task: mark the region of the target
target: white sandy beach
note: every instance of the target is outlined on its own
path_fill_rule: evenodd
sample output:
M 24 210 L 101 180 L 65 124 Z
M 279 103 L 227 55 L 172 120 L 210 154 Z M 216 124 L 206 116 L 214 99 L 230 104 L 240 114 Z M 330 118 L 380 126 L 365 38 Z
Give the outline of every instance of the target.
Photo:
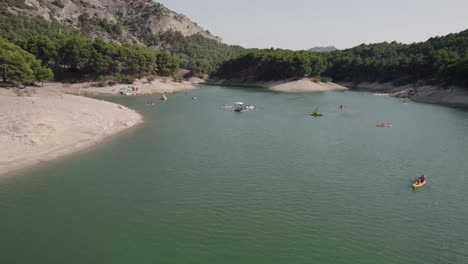
M 444 87 L 440 86 L 422 85 L 408 84 L 399 86 L 395 85 L 390 82 L 383 83 L 367 82 L 362 82 L 357 84 L 351 83 L 343 83 L 345 82 L 339 84 L 348 87 L 376 92 L 382 92 L 398 94 L 399 92 L 414 89 L 417 91 L 416 95 L 410 97 L 410 99 L 416 102 L 424 103 L 437 104 L 456 107 L 461 107 L 465 108 L 468 107 L 468 89 L 464 89 L 459 87 L 454 86 Z
M 143 119 L 141 115 L 132 110 L 114 103 L 78 96 L 65 94 L 60 90 L 49 87 L 37 88 L 37 93 L 30 96 L 19 96 L 7 89 L 0 89 L 0 175 L 22 168 L 69 154 L 93 145 L 106 137 L 117 133 L 125 129 L 141 123 Z
M 341 91 L 348 90 L 348 88 L 332 82 L 328 82 L 326 83 L 317 81 L 307 78 L 303 78 L 298 80 L 292 81 L 285 80 L 285 81 L 256 82 L 250 81 L 224 80 L 218 80 L 210 82 L 208 84 L 215 85 L 244 86 L 252 86 L 261 87 L 269 89 L 273 91 L 282 92 L 295 93 L 312 92 L 335 91 Z
M 326 82 L 328 83 L 320 82 L 315 82 L 309 79 L 304 78 L 296 81 L 286 82 L 273 82 L 264 84 L 271 90 L 281 92 L 311 92 L 332 91 L 341 91 L 348 90 L 348 88 L 332 82 Z
M 72 84 L 55 82 L 45 83 L 44 84 L 45 87 L 53 88 L 67 93 L 78 94 L 115 94 L 119 92 L 120 88 L 133 86 L 139 88 L 139 91 L 147 90 L 153 92 L 153 93 L 158 92 L 175 92 L 196 89 L 200 86 L 198 85 L 204 81 L 198 78 L 191 78 L 186 81 L 178 82 L 174 82 L 171 78 L 165 77 L 159 77 L 150 83 L 148 83 L 146 79 L 136 79 L 133 84 L 118 84 L 113 86 L 101 87 L 96 87 L 94 82 L 85 82 Z

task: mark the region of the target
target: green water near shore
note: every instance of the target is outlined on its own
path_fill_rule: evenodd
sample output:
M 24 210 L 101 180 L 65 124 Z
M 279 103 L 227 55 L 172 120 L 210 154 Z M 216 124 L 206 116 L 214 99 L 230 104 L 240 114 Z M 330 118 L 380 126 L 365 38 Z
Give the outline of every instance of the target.
M 404 104 L 398 99 L 357 92 L 334 92 L 307 94 L 280 94 L 258 89 L 242 89 L 209 87 L 188 93 L 171 94 L 165 104 L 154 97 L 110 97 L 106 99 L 132 107 L 144 115 L 146 123 L 118 136 L 109 142 L 73 156 L 0 181 L 0 263 L 338 263 L 468 263 L 468 112 L 439 106 L 412 103 Z M 256 111 L 237 113 L 220 108 L 225 103 L 231 104 L 236 101 L 242 101 L 258 106 Z M 430 178 L 427 185 L 413 192 L 409 180 L 424 172 Z M 325 117 L 312 117 L 307 114 L 318 105 Z M 392 122 L 393 128 L 376 128 L 375 123 Z M 155 106 L 146 105 L 147 100 L 154 100 Z M 344 110 L 337 109 L 340 104 L 345 106 Z

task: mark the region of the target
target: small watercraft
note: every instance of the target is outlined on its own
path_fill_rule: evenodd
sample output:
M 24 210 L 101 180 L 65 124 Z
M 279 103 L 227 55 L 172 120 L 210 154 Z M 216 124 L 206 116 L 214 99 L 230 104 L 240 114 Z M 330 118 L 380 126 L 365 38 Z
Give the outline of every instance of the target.
M 376 124 L 377 127 L 385 127 L 389 128 L 393 126 L 391 124 L 379 123 L 381 124 Z
M 166 101 L 167 99 L 167 97 L 163 94 L 161 98 L 159 98 L 163 101 Z
M 412 186 L 413 189 L 416 189 L 423 186 L 427 183 L 427 178 L 424 176 L 420 176 L 422 177 L 419 177 L 415 180 L 413 181 Z
M 251 105 L 244 105 L 244 103 L 242 102 L 236 102 L 234 107 L 234 111 L 237 112 L 243 112 L 253 110 L 255 110 L 255 106 Z
M 319 117 L 319 116 L 323 116 L 324 115 L 320 112 L 319 111 L 319 107 L 315 108 L 312 112 L 308 113 L 312 116 Z

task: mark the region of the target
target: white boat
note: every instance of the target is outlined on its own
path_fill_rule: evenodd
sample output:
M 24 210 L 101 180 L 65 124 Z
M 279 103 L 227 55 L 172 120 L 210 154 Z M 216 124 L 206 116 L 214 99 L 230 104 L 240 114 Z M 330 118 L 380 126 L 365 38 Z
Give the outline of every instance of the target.
M 234 111 L 237 112 L 243 112 L 251 110 L 254 110 L 255 108 L 255 106 L 250 105 L 246 105 L 242 102 L 236 102 L 234 106 Z

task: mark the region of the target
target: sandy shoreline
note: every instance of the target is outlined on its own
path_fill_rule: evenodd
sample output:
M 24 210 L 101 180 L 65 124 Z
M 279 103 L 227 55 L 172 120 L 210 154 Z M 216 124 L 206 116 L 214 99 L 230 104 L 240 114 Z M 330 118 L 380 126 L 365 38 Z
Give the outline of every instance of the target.
M 180 82 L 175 82 L 168 78 L 161 77 L 156 79 L 150 84 L 144 79 L 137 79 L 134 84 L 128 85 L 122 84 L 105 87 L 95 87 L 95 83 L 88 82 L 72 84 L 54 83 L 45 83 L 46 87 L 57 89 L 65 93 L 78 94 L 117 94 L 121 88 L 128 87 L 138 87 L 140 91 L 151 91 L 152 93 L 175 92 L 197 89 L 202 85 L 218 85 L 223 86 L 254 87 L 265 88 L 273 91 L 291 93 L 316 92 L 331 91 L 341 91 L 348 90 L 348 88 L 332 82 L 323 83 L 308 78 L 304 78 L 297 80 L 288 80 L 263 82 L 228 80 L 210 80 L 206 81 L 198 78 L 191 78 L 186 81 Z
M 350 83 L 341 83 L 339 84 L 354 89 L 358 89 L 375 92 L 396 93 L 403 91 L 411 90 L 411 89 L 416 91 L 415 95 L 408 97 L 412 100 L 416 102 L 434 104 L 456 107 L 468 108 L 468 89 L 464 89 L 456 86 L 444 87 L 440 86 L 420 85 L 410 84 L 401 86 L 397 86 L 389 82 L 385 83 L 377 83 L 363 82 L 358 84 Z
M 91 83 L 66 84 L 60 83 L 47 83 L 42 87 L 36 88 L 37 94 L 19 96 L 7 89 L 0 89 L 0 177 L 13 171 L 67 155 L 91 146 L 110 136 L 143 122 L 143 117 L 135 111 L 120 105 L 100 100 L 68 94 L 115 94 L 122 85 L 101 88 L 97 87 L 92 87 Z M 419 102 L 461 107 L 468 107 L 468 90 L 455 87 L 444 88 L 440 87 L 407 85 L 403 86 L 396 86 L 389 83 L 363 83 L 357 84 L 343 83 L 337 84 L 316 82 L 309 79 L 302 79 L 294 81 L 262 82 L 241 82 L 222 80 L 209 82 L 205 84 L 215 85 L 261 87 L 280 92 L 309 92 L 347 90 L 345 86 L 355 89 L 364 89 L 370 91 L 392 93 L 410 89 L 417 89 L 417 94 L 410 99 Z M 193 79 L 189 82 L 177 83 L 167 79 L 160 78 L 149 84 L 142 80 L 138 80 L 133 85 L 143 90 L 147 89 L 153 92 L 169 92 L 189 90 L 198 88 L 204 82 L 200 79 Z
M 96 87 L 96 82 L 86 82 L 70 84 L 71 83 L 64 83 L 52 82 L 43 84 L 46 87 L 56 89 L 66 93 L 75 94 L 117 94 L 121 88 L 132 87 L 138 87 L 139 91 L 150 91 L 153 93 L 174 92 L 190 90 L 199 88 L 199 84 L 203 83 L 203 80 L 198 78 L 190 78 L 189 80 L 180 82 L 174 82 L 171 78 L 165 77 L 159 77 L 151 82 L 151 84 L 145 79 L 136 79 L 133 84 L 118 84 L 113 86 L 101 87 Z
M 66 94 L 59 90 L 51 87 L 36 88 L 37 93 L 30 96 L 19 96 L 7 89 L 0 89 L 0 175 L 4 175 L 13 171 L 70 154 L 94 145 L 107 137 L 118 133 L 143 121 L 143 117 L 135 111 L 117 104 L 85 97 Z
M 348 88 L 338 84 L 331 82 L 326 83 L 314 81 L 308 78 L 302 78 L 302 79 L 291 81 L 281 81 L 259 82 L 248 81 L 226 80 L 216 80 L 208 81 L 207 84 L 211 85 L 230 86 L 249 87 L 253 87 L 266 88 L 272 91 L 280 92 L 295 93 L 312 92 L 335 91 L 341 91 L 348 90 Z

